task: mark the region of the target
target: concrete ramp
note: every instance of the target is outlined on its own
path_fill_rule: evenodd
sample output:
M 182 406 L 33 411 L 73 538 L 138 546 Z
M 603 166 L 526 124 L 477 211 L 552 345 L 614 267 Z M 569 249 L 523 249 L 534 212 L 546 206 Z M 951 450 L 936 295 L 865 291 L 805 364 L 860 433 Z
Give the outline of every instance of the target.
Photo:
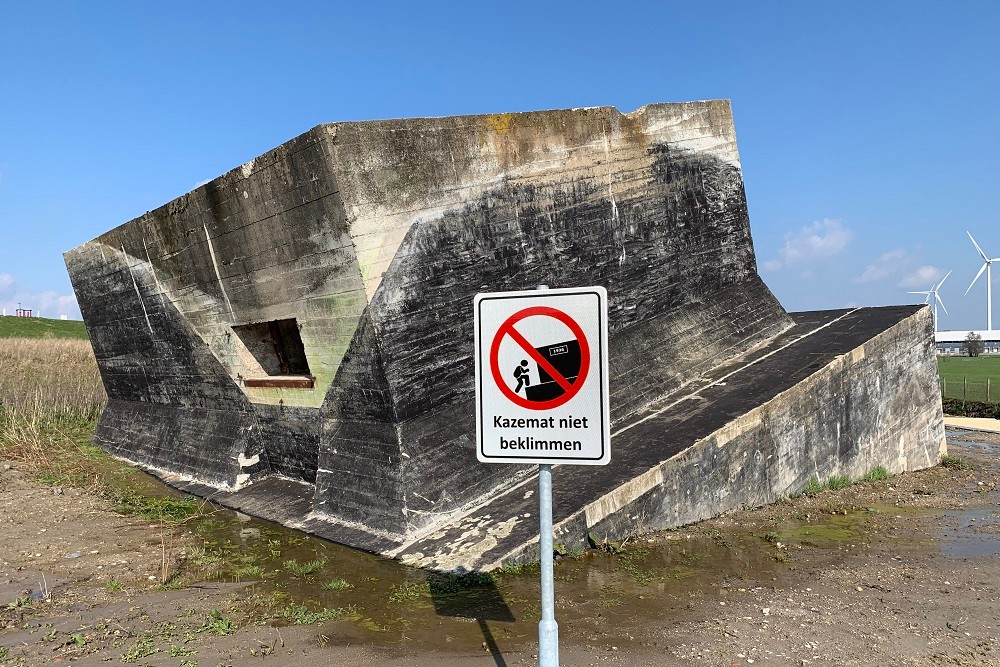
M 612 536 L 706 518 L 736 505 L 761 503 L 802 486 L 811 476 L 860 475 L 878 464 L 895 472 L 934 464 L 944 441 L 928 310 L 909 307 L 787 315 L 757 274 L 729 104 L 717 101 L 650 105 L 626 116 L 611 108 L 322 125 L 192 192 L 65 254 L 110 399 L 94 440 L 103 448 L 184 488 L 254 514 L 362 548 L 439 569 L 481 568 L 530 555 L 537 529 L 531 467 L 475 462 L 471 299 L 477 292 L 600 284 L 609 292 L 613 464 L 600 469 L 555 469 L 557 541 L 581 544 L 588 529 Z

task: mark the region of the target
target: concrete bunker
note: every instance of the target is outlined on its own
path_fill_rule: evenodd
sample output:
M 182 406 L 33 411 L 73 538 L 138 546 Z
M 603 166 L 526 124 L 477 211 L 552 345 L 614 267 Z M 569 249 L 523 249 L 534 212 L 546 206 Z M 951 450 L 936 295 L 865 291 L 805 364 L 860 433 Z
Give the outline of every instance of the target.
M 110 399 L 94 439 L 101 447 L 195 494 L 341 542 L 437 569 L 484 568 L 531 555 L 537 530 L 529 467 L 475 463 L 471 300 L 478 291 L 603 284 L 609 292 L 614 460 L 600 471 L 559 468 L 555 477 L 557 540 L 582 544 L 589 529 L 612 535 L 694 521 L 742 504 L 759 504 L 800 488 L 813 476 L 862 475 L 879 464 L 893 472 L 933 465 L 945 447 L 928 309 L 898 307 L 787 314 L 758 276 L 731 113 L 727 101 L 650 105 L 626 115 L 611 107 L 528 113 L 324 124 L 149 213 L 65 253 L 67 264 Z

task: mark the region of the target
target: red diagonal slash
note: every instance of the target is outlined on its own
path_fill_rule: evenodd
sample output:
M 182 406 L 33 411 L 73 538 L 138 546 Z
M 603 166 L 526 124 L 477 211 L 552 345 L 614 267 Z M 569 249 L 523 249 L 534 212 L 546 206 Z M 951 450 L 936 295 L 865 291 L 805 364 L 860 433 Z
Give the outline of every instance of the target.
M 560 385 L 565 392 L 570 392 L 573 386 L 565 379 L 561 373 L 552 366 L 550 362 L 541 355 L 513 326 L 513 324 L 507 324 L 499 330 L 503 333 L 510 336 L 518 346 L 522 348 L 539 366 L 543 370 L 554 380 Z

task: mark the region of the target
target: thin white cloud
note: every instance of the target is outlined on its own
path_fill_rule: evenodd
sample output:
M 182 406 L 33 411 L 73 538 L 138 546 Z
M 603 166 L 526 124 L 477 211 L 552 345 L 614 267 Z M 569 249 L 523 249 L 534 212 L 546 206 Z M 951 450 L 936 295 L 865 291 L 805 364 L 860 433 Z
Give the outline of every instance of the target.
M 50 318 L 58 318 L 62 316 L 72 319 L 81 319 L 81 313 L 76 298 L 74 294 L 61 294 L 53 290 L 49 290 L 38 293 L 25 292 L 19 289 L 16 280 L 9 274 L 0 274 L 0 313 L 6 312 L 7 315 L 13 315 L 18 307 L 32 310 L 32 314 Z
M 904 250 L 898 249 L 883 254 L 875 261 L 867 265 L 863 273 L 853 280 L 857 283 L 867 283 L 879 281 L 894 275 L 897 275 L 906 268 L 907 255 Z
M 924 265 L 911 272 L 904 276 L 898 284 L 899 287 L 929 289 L 943 276 L 943 271 L 935 266 Z
M 208 178 L 195 183 L 192 189 L 192 190 L 200 187 L 207 184 L 213 180 L 215 180 L 212 178 Z
M 838 220 L 825 219 L 817 221 L 785 236 L 785 244 L 779 251 L 779 258 L 762 262 L 761 267 L 768 271 L 776 271 L 789 266 L 819 259 L 829 258 L 843 251 L 853 238 L 853 233 Z

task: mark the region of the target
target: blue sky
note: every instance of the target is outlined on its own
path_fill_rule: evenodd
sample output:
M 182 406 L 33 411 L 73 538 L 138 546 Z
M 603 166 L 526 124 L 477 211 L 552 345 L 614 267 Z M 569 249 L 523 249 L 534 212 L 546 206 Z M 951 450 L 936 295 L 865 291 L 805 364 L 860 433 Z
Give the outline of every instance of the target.
M 941 328 L 985 328 L 985 280 L 962 296 L 981 263 L 965 232 L 968 228 L 988 253 L 1000 256 L 998 97 L 1000 93 L 1000 2 L 868 2 L 453 3 L 141 2 L 0 2 L 0 305 L 9 310 L 18 300 L 48 316 L 78 316 L 60 253 L 192 189 L 321 122 L 612 105 L 626 112 L 650 102 L 727 98 L 732 101 L 757 256 L 765 280 L 788 310 L 913 302 L 907 290 L 925 290 L 948 270 L 955 270 L 940 291 L 951 315 L 942 315 Z

